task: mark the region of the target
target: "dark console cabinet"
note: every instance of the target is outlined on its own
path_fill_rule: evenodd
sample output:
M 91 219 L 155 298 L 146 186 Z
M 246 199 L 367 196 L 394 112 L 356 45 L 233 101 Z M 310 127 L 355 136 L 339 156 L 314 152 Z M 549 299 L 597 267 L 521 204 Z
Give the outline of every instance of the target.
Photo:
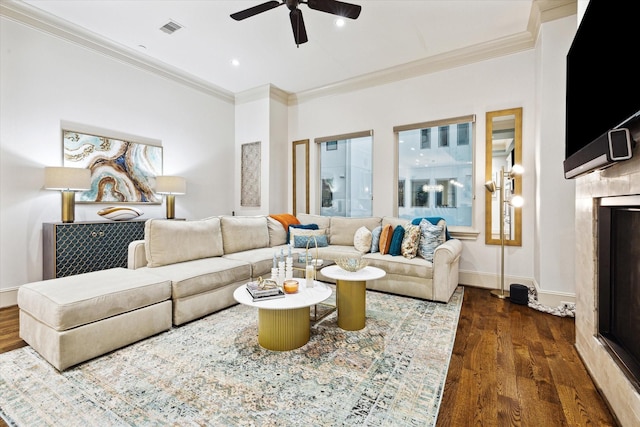
M 43 279 L 49 279 L 69 276 L 94 271 L 118 267 L 127 267 L 128 246 L 131 241 L 144 239 L 144 230 L 145 220 L 92 222 L 58 223 L 43 223 Z

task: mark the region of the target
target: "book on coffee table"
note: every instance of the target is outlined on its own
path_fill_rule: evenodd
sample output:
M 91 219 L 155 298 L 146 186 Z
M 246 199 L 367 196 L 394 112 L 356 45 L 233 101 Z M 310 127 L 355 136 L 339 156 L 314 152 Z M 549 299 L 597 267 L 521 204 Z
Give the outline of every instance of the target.
M 285 294 L 283 291 L 277 288 L 268 290 L 268 291 L 272 292 L 265 292 L 266 290 L 253 290 L 246 286 L 247 291 L 251 296 L 254 302 L 267 300 L 279 298 L 284 298 Z

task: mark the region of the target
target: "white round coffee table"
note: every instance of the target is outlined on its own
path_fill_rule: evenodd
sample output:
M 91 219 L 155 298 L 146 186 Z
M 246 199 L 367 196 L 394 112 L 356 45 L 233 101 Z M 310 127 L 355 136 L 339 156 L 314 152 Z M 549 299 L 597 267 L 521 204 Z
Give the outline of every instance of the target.
M 343 269 L 337 265 L 332 265 L 322 269 L 321 273 L 325 276 L 336 280 L 336 303 L 338 315 L 338 326 L 343 329 L 352 331 L 361 329 L 365 327 L 366 319 L 366 280 L 374 280 L 385 276 L 386 272 L 380 268 L 368 266 L 356 272 L 350 272 Z
M 296 349 L 306 344 L 310 337 L 310 306 L 318 304 L 331 296 L 332 290 L 324 283 L 316 281 L 314 287 L 309 289 L 303 288 L 293 294 L 287 294 L 282 298 L 254 302 L 245 285 L 242 285 L 235 290 L 233 296 L 238 303 L 249 306 L 258 308 L 258 342 L 264 348 L 276 351 L 284 351 Z M 300 285 L 305 286 L 302 280 Z

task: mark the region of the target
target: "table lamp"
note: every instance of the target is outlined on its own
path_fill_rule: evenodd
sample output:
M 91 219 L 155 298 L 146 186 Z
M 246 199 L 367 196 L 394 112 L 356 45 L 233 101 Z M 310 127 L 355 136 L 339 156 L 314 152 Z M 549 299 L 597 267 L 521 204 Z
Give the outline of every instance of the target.
M 186 194 L 186 181 L 183 177 L 173 176 L 158 176 L 156 179 L 156 193 L 161 194 L 166 196 L 166 219 L 175 219 L 175 195 L 181 195 Z
M 56 167 L 45 167 L 45 179 L 44 188 L 48 190 L 56 190 L 61 191 L 62 197 L 61 219 L 63 223 L 73 223 L 75 218 L 75 192 L 89 190 L 91 187 L 91 173 L 90 169 L 82 168 Z

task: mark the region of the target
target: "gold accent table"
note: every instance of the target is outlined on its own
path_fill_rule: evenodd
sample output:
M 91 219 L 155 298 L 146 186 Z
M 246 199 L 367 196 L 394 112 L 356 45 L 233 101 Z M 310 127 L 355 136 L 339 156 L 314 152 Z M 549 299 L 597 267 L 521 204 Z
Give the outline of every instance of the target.
M 336 303 L 338 314 L 338 326 L 345 330 L 353 331 L 363 329 L 366 323 L 366 281 L 378 279 L 385 276 L 386 272 L 380 268 L 368 266 L 356 272 L 350 272 L 343 269 L 337 265 L 332 265 L 322 269 L 321 273 L 325 276 L 336 280 Z
M 299 291 L 293 294 L 286 294 L 284 298 L 280 298 L 254 302 L 247 290 L 245 285 L 242 285 L 235 290 L 233 295 L 235 300 L 241 304 L 258 308 L 258 343 L 264 348 L 276 351 L 286 351 L 298 348 L 306 344 L 310 337 L 310 307 L 319 303 L 330 297 L 332 293 L 331 288 L 324 283 L 315 281 L 313 288 L 308 289 L 304 287 L 304 281 L 301 281 Z

